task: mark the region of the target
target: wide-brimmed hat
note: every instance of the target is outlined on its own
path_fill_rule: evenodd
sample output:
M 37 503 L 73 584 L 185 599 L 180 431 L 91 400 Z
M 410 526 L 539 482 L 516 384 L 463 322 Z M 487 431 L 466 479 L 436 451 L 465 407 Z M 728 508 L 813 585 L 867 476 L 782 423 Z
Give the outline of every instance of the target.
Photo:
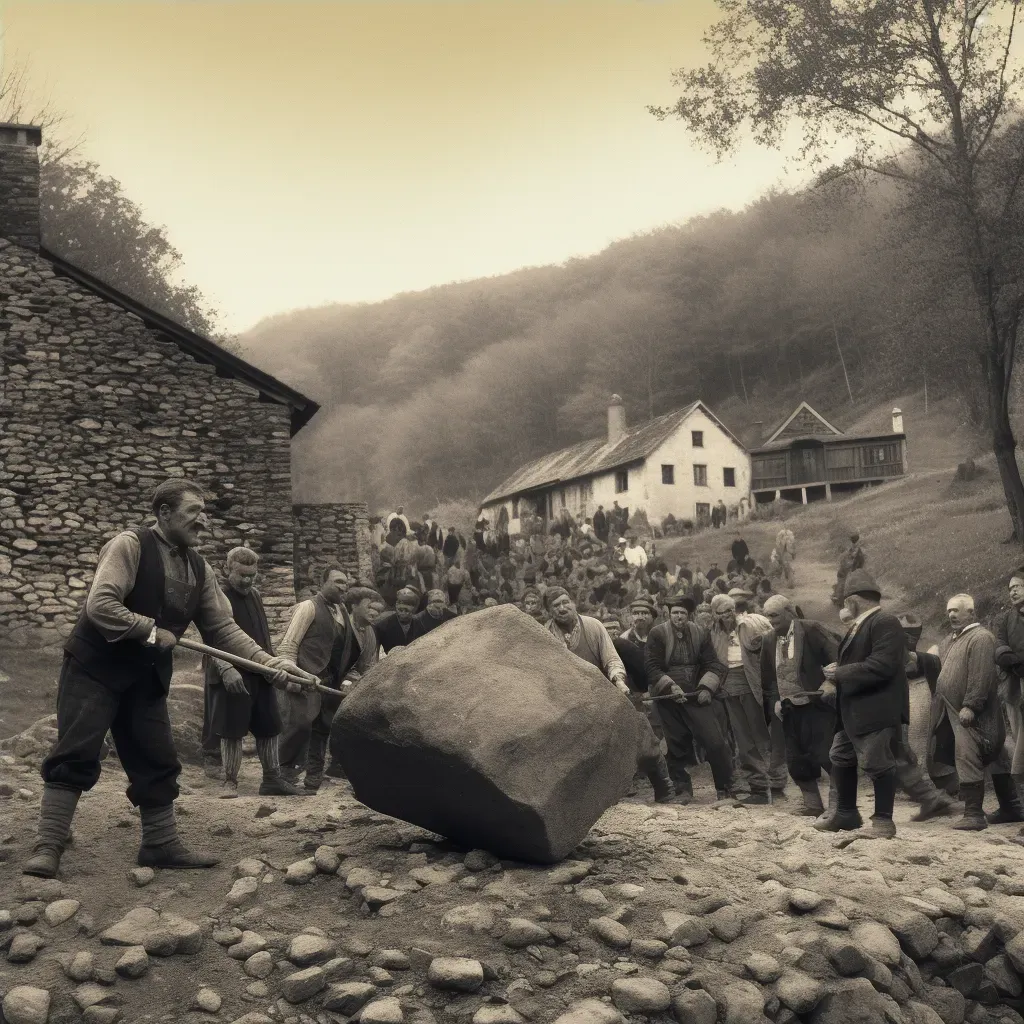
M 864 569 L 856 569 L 847 575 L 844 587 L 844 598 L 859 595 L 871 596 L 879 600 L 881 596 L 881 589 L 869 574 Z
M 654 604 L 651 599 L 645 596 L 639 596 L 629 603 L 630 610 L 637 608 L 644 608 L 654 615 L 656 611 Z
M 746 601 L 752 599 L 754 595 L 749 591 L 741 587 L 736 587 L 730 590 L 729 589 L 727 596 L 737 601 Z
M 674 607 L 682 607 L 686 608 L 690 615 L 694 614 L 696 607 L 695 601 L 688 595 L 681 593 L 676 593 L 665 598 L 664 605 L 670 609 Z

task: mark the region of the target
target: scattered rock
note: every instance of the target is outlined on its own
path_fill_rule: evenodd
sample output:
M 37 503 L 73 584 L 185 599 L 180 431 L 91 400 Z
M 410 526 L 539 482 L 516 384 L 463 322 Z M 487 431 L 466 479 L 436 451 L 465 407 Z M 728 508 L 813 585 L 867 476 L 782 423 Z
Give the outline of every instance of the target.
M 318 967 L 311 967 L 292 974 L 284 978 L 281 983 L 281 993 L 284 999 L 293 1004 L 304 1002 L 321 991 L 326 985 L 325 973 Z
M 2 1003 L 3 1016 L 7 1024 L 47 1024 L 51 999 L 50 994 L 47 990 L 30 986 L 17 986 L 10 989 L 4 997 Z
M 199 989 L 194 998 L 192 1007 L 206 1013 L 215 1014 L 219 1012 L 223 1001 L 221 996 L 214 990 L 208 987 L 204 987 Z
M 772 984 L 780 978 L 783 972 L 783 968 L 775 958 L 769 955 L 755 951 L 750 954 L 744 962 L 744 966 L 754 980 L 763 985 Z
M 301 934 L 294 937 L 288 947 L 287 959 L 299 967 L 307 967 L 326 962 L 334 956 L 335 946 L 329 939 L 309 934 Z
M 782 1004 L 794 1012 L 801 1015 L 808 1013 L 821 1001 L 826 993 L 824 985 L 818 980 L 798 971 L 790 971 L 781 977 L 776 986 L 776 993 Z
M 314 859 L 308 859 L 306 860 L 298 861 L 288 866 L 285 875 L 285 879 L 286 884 L 295 885 L 304 885 L 309 883 L 316 876 L 317 871 Z
M 150 964 L 149 956 L 143 946 L 132 946 L 127 949 L 114 966 L 116 973 L 122 977 L 130 979 L 137 979 L 145 975 L 149 968 Z
M 484 977 L 483 968 L 479 961 L 458 957 L 436 957 L 431 961 L 428 971 L 428 980 L 434 987 L 444 990 L 467 992 L 474 992 L 482 985 Z
M 397 998 L 385 997 L 374 1001 L 366 1005 L 360 1015 L 360 1024 L 403 1024 L 404 1017 L 400 1002 Z
M 323 1002 L 324 1009 L 350 1016 L 356 1014 L 376 993 L 376 986 L 363 982 L 349 982 L 331 985 Z
M 669 1009 L 671 1002 L 670 990 L 664 983 L 651 978 L 624 978 L 613 981 L 611 989 L 612 1000 L 617 1009 L 626 1014 L 640 1014 L 646 1016 L 661 1013 Z
M 10 963 L 20 964 L 31 962 L 37 954 L 45 945 L 44 939 L 32 932 L 26 931 L 15 935 L 8 950 L 7 958 Z
M 545 928 L 526 918 L 512 918 L 507 921 L 508 929 L 502 937 L 501 941 L 505 946 L 515 949 L 521 949 L 531 945 L 539 945 L 548 942 L 551 938 L 550 932 Z
M 154 869 L 147 867 L 139 867 L 129 871 L 128 876 L 135 886 L 141 888 L 150 884 L 155 879 L 155 873 Z
M 866 920 L 856 922 L 851 928 L 850 933 L 852 940 L 872 958 L 887 966 L 891 967 L 899 965 L 901 951 L 899 942 L 894 934 L 884 925 L 875 921 Z
M 256 878 L 246 876 L 236 880 L 229 891 L 226 897 L 227 904 L 231 906 L 239 906 L 246 900 L 255 895 L 259 888 L 259 883 Z
M 716 1024 L 718 1016 L 718 1009 L 716 1001 L 706 992 L 700 989 L 684 989 L 675 996 L 672 1001 L 672 1007 L 677 1021 L 681 1024 Z
M 48 904 L 43 915 L 45 921 L 51 927 L 56 927 L 73 918 L 80 908 L 81 904 L 78 900 L 70 899 L 61 899 Z
M 809 913 L 818 909 L 823 901 L 823 897 L 818 893 L 811 890 L 801 888 L 797 888 L 790 891 L 788 899 L 790 907 L 799 913 Z
M 609 917 L 600 917 L 590 921 L 590 927 L 593 934 L 607 945 L 615 949 L 624 949 L 630 947 L 631 939 L 629 931 L 625 926 Z
M 92 980 L 94 969 L 94 958 L 92 953 L 88 951 L 79 951 L 72 958 L 65 968 L 65 972 L 70 980 L 80 983 Z
M 336 874 L 340 866 L 341 860 L 336 850 L 328 846 L 322 846 L 317 848 L 314 854 L 314 864 L 317 871 L 326 874 Z
M 255 953 L 243 962 L 243 970 L 246 975 L 257 980 L 265 980 L 274 970 L 274 963 L 272 955 L 266 949 Z
M 587 999 L 573 1004 L 567 1011 L 556 1018 L 553 1024 L 623 1024 L 623 1017 L 615 1008 L 597 999 Z

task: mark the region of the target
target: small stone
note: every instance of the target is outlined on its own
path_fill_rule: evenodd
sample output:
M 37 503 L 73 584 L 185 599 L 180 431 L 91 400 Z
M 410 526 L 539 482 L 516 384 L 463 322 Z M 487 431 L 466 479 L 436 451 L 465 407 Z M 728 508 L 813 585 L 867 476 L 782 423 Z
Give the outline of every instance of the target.
M 44 912 L 44 919 L 50 927 L 56 927 L 70 920 L 78 911 L 81 905 L 78 900 L 70 899 L 61 899 L 48 904 Z
M 304 1002 L 325 988 L 326 982 L 323 971 L 318 967 L 311 967 L 292 974 L 284 978 L 281 983 L 281 992 L 284 999 L 293 1004 Z
M 226 947 L 230 946 L 238 942 L 241 938 L 243 933 L 239 928 L 235 927 L 224 929 L 220 929 L 213 932 L 212 937 L 217 944 Z
M 552 1024 L 623 1024 L 623 1017 L 615 1008 L 603 1002 L 599 999 L 585 999 L 572 1005 L 569 1009 L 554 1020 Z
M 455 880 L 459 871 L 455 868 L 445 868 L 434 866 L 424 866 L 411 869 L 408 875 L 423 886 L 447 884 Z
M 465 857 L 463 861 L 465 867 L 470 871 L 477 872 L 486 870 L 494 866 L 497 862 L 497 858 L 492 854 L 487 851 L 481 850 L 471 850 Z
M 374 1001 L 366 1005 L 360 1015 L 360 1024 L 402 1024 L 404 1017 L 400 1002 L 397 998 L 385 997 Z
M 144 887 L 150 884 L 155 878 L 155 873 L 154 869 L 147 867 L 141 867 L 130 870 L 128 873 L 130 879 L 136 887 Z
M 483 983 L 484 975 L 483 968 L 479 961 L 467 958 L 455 957 L 436 957 L 431 961 L 428 971 L 428 980 L 435 987 L 443 990 L 467 992 L 476 992 Z
M 238 878 L 242 878 L 246 877 L 259 878 L 265 873 L 265 866 L 263 862 L 255 858 L 244 858 L 235 865 L 234 872 Z
M 472 1024 L 526 1024 L 526 1019 L 511 1005 L 498 1005 L 486 1004 L 477 1010 L 472 1019 Z
M 376 885 L 379 881 L 381 876 L 378 872 L 368 868 L 362 867 L 357 867 L 350 870 L 347 874 L 345 880 L 345 884 L 348 889 L 354 891 L 370 886 Z
M 836 939 L 829 942 L 826 948 L 828 957 L 839 974 L 845 976 L 852 976 L 859 973 L 865 969 L 869 958 L 867 953 L 858 945 L 852 941 L 844 939 Z
M 700 919 L 691 915 L 675 914 L 669 919 L 672 923 L 672 929 L 669 944 L 673 946 L 683 946 L 688 948 L 706 943 L 710 937 L 710 933 L 708 929 Z
M 285 875 L 285 879 L 286 884 L 295 885 L 304 885 L 310 883 L 317 873 L 315 862 L 311 859 L 293 862 L 287 869 Z
M 17 964 L 27 963 L 33 960 L 39 951 L 46 944 L 42 938 L 31 932 L 23 932 L 15 935 L 8 951 L 7 958 L 9 962 Z
M 221 996 L 214 990 L 208 987 L 204 987 L 199 989 L 194 998 L 193 1007 L 209 1014 L 216 1014 L 220 1009 L 223 1001 Z
M 764 1014 L 765 996 L 761 989 L 749 982 L 737 981 L 729 984 L 722 990 L 721 998 L 725 1006 L 724 1024 L 751 1024 L 762 1021 Z
M 314 864 L 317 871 L 326 874 L 336 874 L 341 864 L 341 859 L 336 851 L 332 848 L 328 846 L 319 846 L 314 854 Z
M 252 931 L 243 931 L 239 940 L 228 948 L 227 955 L 233 959 L 243 961 L 248 960 L 252 955 L 265 949 L 267 944 L 262 935 Z
M 613 887 L 612 892 L 619 898 L 632 901 L 642 895 L 645 890 L 643 886 L 630 883 L 619 883 Z
M 268 997 L 270 993 L 269 985 L 262 981 L 255 981 L 246 986 L 245 992 L 257 999 L 263 999 Z
M 122 977 L 130 979 L 137 979 L 145 975 L 149 968 L 150 964 L 149 956 L 143 946 L 134 946 L 127 948 L 115 965 L 115 972 Z
M 669 1009 L 671 1002 L 671 995 L 668 987 L 661 982 L 651 978 L 623 978 L 613 982 L 611 988 L 612 1000 L 617 1009 L 626 1014 L 640 1014 L 646 1016 L 661 1013 Z
M 631 944 L 630 950 L 633 955 L 643 957 L 649 959 L 660 959 L 664 957 L 668 949 L 667 943 L 656 939 L 634 939 Z
M 824 985 L 818 980 L 798 971 L 789 971 L 780 978 L 776 986 L 776 994 L 783 1004 L 797 1014 L 807 1014 L 822 1000 L 826 992 Z
M 755 951 L 750 954 L 744 962 L 744 966 L 753 979 L 763 985 L 772 984 L 780 978 L 783 972 L 782 967 L 774 957 L 760 952 Z
M 226 901 L 228 905 L 237 907 L 241 905 L 244 901 L 254 895 L 258 891 L 259 883 L 257 879 L 252 877 L 241 877 L 234 882 L 226 897 Z
M 111 1006 L 94 1005 L 87 1008 L 83 1013 L 82 1018 L 83 1024 L 117 1024 L 122 1018 L 121 1011 L 117 1007 Z
M 328 939 L 319 936 L 308 934 L 301 934 L 294 937 L 288 946 L 287 959 L 299 967 L 307 967 L 329 961 L 335 952 L 335 944 Z
M 631 943 L 631 935 L 625 926 L 609 917 L 600 917 L 590 921 L 590 928 L 593 934 L 607 945 L 615 949 L 627 949 Z
M 496 918 L 494 912 L 488 905 L 481 903 L 457 906 L 446 912 L 441 919 L 442 927 L 454 931 L 464 931 L 476 934 L 484 934 L 488 932 L 494 927 Z
M 605 909 L 610 905 L 609 901 L 599 889 L 587 887 L 577 890 L 576 895 L 581 901 L 591 907 L 598 909 Z
M 717 1003 L 706 991 L 699 989 L 684 989 L 673 998 L 672 1007 L 677 1021 L 681 1024 L 716 1024 L 718 1013 Z
M 381 949 L 373 956 L 372 961 L 374 966 L 392 970 L 405 971 L 410 969 L 411 965 L 410 958 L 400 950 L 394 949 Z
M 265 980 L 274 970 L 274 963 L 272 955 L 266 949 L 252 954 L 243 964 L 243 970 L 246 975 L 257 980 Z
M 372 910 L 377 910 L 395 901 L 403 895 L 402 891 L 381 886 L 368 886 L 362 890 L 362 896 L 367 906 Z
M 990 959 L 984 966 L 985 976 L 995 987 L 1000 994 L 1014 998 L 1020 998 L 1024 989 L 1020 978 L 1010 965 L 1007 958 L 1001 955 Z
M 10 989 L 3 998 L 2 1007 L 4 1020 L 9 1024 L 47 1024 L 51 999 L 50 994 L 47 990 L 30 986 L 17 986 Z
M 788 899 L 790 907 L 800 913 L 810 913 L 817 909 L 821 905 L 823 898 L 820 894 L 811 890 L 801 888 L 797 888 L 790 891 Z
M 566 861 L 548 873 L 548 880 L 553 884 L 576 884 L 588 876 L 593 865 L 588 861 Z
M 866 920 L 855 922 L 850 931 L 851 937 L 868 955 L 886 966 L 893 967 L 899 965 L 901 952 L 900 944 L 896 937 L 886 926 L 875 921 Z
M 939 934 L 935 924 L 929 917 L 919 911 L 897 906 L 891 909 L 886 916 L 888 925 L 902 947 L 912 959 L 919 962 L 924 959 L 934 950 L 939 940 Z
M 114 992 L 108 988 L 96 983 L 85 983 L 77 987 L 71 995 L 80 1009 L 84 1011 L 93 1006 L 108 1004 L 116 999 Z
M 93 953 L 86 951 L 76 953 L 66 967 L 65 972 L 70 980 L 80 983 L 92 980 L 94 969 L 94 962 Z
M 38 901 L 32 901 L 17 908 L 15 912 L 15 920 L 17 924 L 24 926 L 30 926 L 35 924 L 39 919 L 44 908 L 43 904 Z
M 331 985 L 327 992 L 323 1005 L 326 1010 L 352 1016 L 376 994 L 376 987 L 365 982 L 348 982 Z

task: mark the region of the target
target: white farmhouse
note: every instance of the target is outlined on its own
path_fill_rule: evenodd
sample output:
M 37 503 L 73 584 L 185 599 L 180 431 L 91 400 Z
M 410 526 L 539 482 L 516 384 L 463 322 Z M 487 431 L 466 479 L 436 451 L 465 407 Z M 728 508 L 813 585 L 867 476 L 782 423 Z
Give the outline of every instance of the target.
M 527 505 L 545 519 L 557 517 L 563 508 L 576 515 L 592 516 L 600 505 L 609 511 L 615 502 L 631 513 L 642 509 L 652 525 L 658 524 L 670 513 L 680 520 L 695 520 L 708 515 L 719 499 L 731 508 L 749 508 L 750 501 L 751 464 L 749 454 L 735 436 L 702 401 L 629 429 L 621 397 L 613 395 L 609 404 L 607 436 L 590 440 L 542 457 L 521 468 L 492 491 L 482 502 L 481 513 L 493 524 L 507 522 L 510 535 L 520 531 L 520 513 Z

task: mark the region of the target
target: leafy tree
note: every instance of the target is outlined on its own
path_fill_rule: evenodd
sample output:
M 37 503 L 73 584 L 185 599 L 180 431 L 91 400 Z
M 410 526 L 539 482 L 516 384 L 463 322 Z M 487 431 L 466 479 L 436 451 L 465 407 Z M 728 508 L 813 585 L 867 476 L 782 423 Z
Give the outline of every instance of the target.
M 968 347 L 985 381 L 989 427 L 1016 541 L 1024 543 L 1024 490 L 1008 411 L 1019 325 L 1024 307 L 1021 182 L 1024 177 L 1024 130 L 1016 120 L 1022 75 L 1012 56 L 1019 0 L 715 0 L 723 15 L 704 37 L 712 58 L 705 66 L 678 70 L 673 77 L 682 94 L 671 108 L 651 107 L 658 117 L 677 116 L 700 141 L 720 155 L 734 149 L 747 130 L 762 145 L 777 146 L 792 123 L 803 128 L 803 154 L 811 163 L 826 161 L 838 140 L 853 146 L 850 158 L 826 175 L 881 175 L 896 183 L 908 208 L 929 219 L 931 228 L 942 236 L 945 274 L 968 281 L 976 319 Z

